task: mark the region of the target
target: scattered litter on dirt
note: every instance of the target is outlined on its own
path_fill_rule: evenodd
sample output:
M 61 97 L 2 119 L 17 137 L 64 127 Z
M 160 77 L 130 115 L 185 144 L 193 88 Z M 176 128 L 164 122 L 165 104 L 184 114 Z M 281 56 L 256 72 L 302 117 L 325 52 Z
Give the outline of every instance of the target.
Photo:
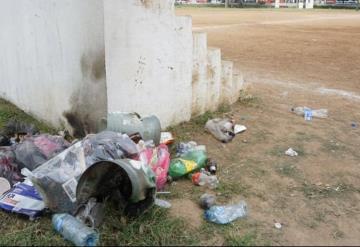
M 277 222 L 277 223 L 274 224 L 275 228 L 277 229 L 281 229 L 282 228 L 282 224 Z
M 203 194 L 200 198 L 199 203 L 200 207 L 204 209 L 208 209 L 215 205 L 216 203 L 216 197 L 215 195 L 204 193 L 206 194 Z
M 234 133 L 237 134 L 241 133 L 247 130 L 246 126 L 242 125 L 239 125 L 237 123 L 234 127 Z
M 160 144 L 158 147 L 154 148 L 145 148 L 141 150 L 140 151 L 140 160 L 149 165 L 152 169 L 155 174 L 156 178 L 156 183 L 157 189 L 158 191 L 163 189 L 167 181 L 167 176 L 169 168 L 170 162 L 170 154 L 168 150 L 168 147 L 164 144 Z
M 77 219 L 71 215 L 67 214 L 54 214 L 52 218 L 52 223 L 54 228 L 57 232 L 63 236 L 63 238 L 71 242 L 76 246 L 97 246 L 99 239 L 99 234 L 93 229 L 87 226 Z
M 154 204 L 160 207 L 165 208 L 171 208 L 171 203 L 167 201 L 156 198 Z
M 228 119 L 224 119 L 217 118 L 209 120 L 208 120 L 205 126 L 205 130 L 212 134 L 216 139 L 224 143 L 227 143 L 231 141 L 235 137 L 234 128 L 234 121 Z
M 328 116 L 328 110 L 326 109 L 322 109 L 312 110 L 311 108 L 305 107 L 295 107 L 297 108 L 292 108 L 291 111 L 296 114 L 302 116 L 304 116 L 305 120 L 309 121 L 312 120 L 312 117 L 323 118 L 327 118 Z
M 195 151 L 200 150 L 206 152 L 206 146 L 202 145 L 198 145 L 196 142 L 192 141 L 186 143 L 185 142 L 181 142 L 176 145 L 176 156 L 179 157 L 183 155 L 192 151 Z
M 246 217 L 248 213 L 247 206 L 247 204 L 243 201 L 242 201 L 237 204 L 224 206 L 213 206 L 206 210 L 204 215 L 205 219 L 211 222 L 219 224 L 227 224 L 237 219 Z
M 200 172 L 197 172 L 192 175 L 192 180 L 193 184 L 200 186 L 205 186 L 209 188 L 210 189 L 216 189 L 218 186 L 219 182 L 216 176 L 214 175 L 212 175 L 208 172 L 207 172 L 202 168 Z
M 205 167 L 206 171 L 208 171 L 211 175 L 215 175 L 217 171 L 217 166 L 218 168 L 217 162 L 209 158 Z
M 160 140 L 160 144 L 170 145 L 174 143 L 175 140 L 171 132 L 161 132 Z
M 174 180 L 199 169 L 205 167 L 207 160 L 207 155 L 205 151 L 201 150 L 194 150 L 196 151 L 191 151 L 182 155 L 181 157 L 177 158 L 171 160 L 169 171 L 169 174 Z
M 287 155 L 293 157 L 298 156 L 298 153 L 294 150 L 291 148 L 290 148 L 284 153 Z

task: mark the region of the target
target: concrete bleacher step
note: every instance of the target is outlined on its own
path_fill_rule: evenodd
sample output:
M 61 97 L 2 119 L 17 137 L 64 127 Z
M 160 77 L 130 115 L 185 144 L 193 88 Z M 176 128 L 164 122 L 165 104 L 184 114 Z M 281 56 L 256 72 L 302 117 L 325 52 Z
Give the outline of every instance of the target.
M 193 32 L 193 63 L 192 96 L 192 115 L 195 116 L 200 115 L 208 111 L 216 111 L 221 104 L 231 104 L 235 103 L 240 95 L 240 91 L 243 86 L 243 76 L 240 70 L 235 68 L 233 61 L 223 61 L 221 57 L 221 49 L 213 47 L 208 47 L 207 40 L 207 34 L 204 32 Z
M 192 115 L 200 115 L 204 113 L 206 108 L 207 100 L 206 96 L 207 88 L 207 56 L 208 52 L 207 47 L 207 34 L 203 32 L 193 32 L 193 56 L 192 95 Z

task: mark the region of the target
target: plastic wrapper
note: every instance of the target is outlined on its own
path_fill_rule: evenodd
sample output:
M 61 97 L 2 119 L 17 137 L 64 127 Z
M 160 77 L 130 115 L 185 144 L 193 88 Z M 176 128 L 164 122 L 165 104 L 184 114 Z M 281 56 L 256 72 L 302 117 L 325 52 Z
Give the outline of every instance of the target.
M 16 146 L 15 155 L 16 153 L 16 160 L 24 167 L 28 168 L 29 170 L 33 170 L 61 152 L 70 146 L 70 144 L 63 137 L 59 136 L 54 136 L 46 134 L 41 135 L 26 137 L 24 141 Z
M 0 150 L 0 177 L 4 177 L 5 178 L 9 181 L 11 185 L 13 185 L 18 182 L 21 181 L 22 177 L 20 173 L 20 168 L 18 165 L 15 161 L 16 160 L 14 151 L 14 147 L 1 147 Z
M 0 197 L 0 208 L 6 211 L 21 214 L 26 215 L 33 219 L 37 217 L 41 214 L 45 207 L 45 205 L 40 195 L 29 180 L 25 180 L 24 182 L 18 183 L 14 185 L 14 187 Z
M 197 151 L 192 151 L 187 153 L 179 158 L 173 159 L 171 161 L 169 169 L 169 175 L 173 178 L 178 178 L 204 167 L 205 166 L 207 161 L 207 157 L 206 152 L 205 152 L 201 150 L 195 150 Z
M 228 143 L 229 142 L 235 137 L 234 128 L 234 123 L 228 119 L 223 119 L 215 118 L 217 119 L 208 120 L 205 126 L 205 130 L 211 133 L 215 138 L 224 143 Z
M 77 207 L 76 200 L 76 190 L 78 181 L 85 170 L 97 162 L 102 161 L 109 161 L 126 158 L 138 158 L 137 145 L 126 135 L 109 131 L 105 131 L 95 135 L 92 134 L 85 137 L 83 140 L 76 143 L 61 153 L 35 169 L 29 177 L 37 188 L 43 197 L 46 205 L 55 212 L 65 212 L 74 213 Z
M 168 150 L 168 147 L 164 144 L 160 144 L 158 147 L 154 148 L 147 148 L 144 150 L 140 152 L 140 160 L 144 161 L 145 163 L 150 165 L 156 177 L 156 184 L 157 190 L 162 190 L 164 187 L 166 183 L 167 179 L 167 174 L 169 169 L 170 159 L 170 154 Z
M 233 205 L 221 206 L 213 206 L 206 210 L 204 216 L 208 221 L 219 224 L 227 224 L 237 219 L 246 217 L 248 213 L 247 206 L 247 204 L 243 201 L 242 201 L 237 204 Z

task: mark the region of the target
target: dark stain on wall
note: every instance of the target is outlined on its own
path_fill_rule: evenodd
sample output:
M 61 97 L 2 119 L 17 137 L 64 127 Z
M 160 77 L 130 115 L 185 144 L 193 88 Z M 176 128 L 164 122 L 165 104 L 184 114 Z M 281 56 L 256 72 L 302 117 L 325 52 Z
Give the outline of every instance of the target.
M 68 111 L 63 113 L 63 115 L 67 120 L 68 124 L 72 127 L 72 134 L 78 138 L 83 137 L 88 134 L 100 131 L 101 124 L 100 122 L 102 118 L 106 117 L 107 113 L 107 94 L 106 81 L 105 58 L 105 51 L 103 50 L 96 52 L 88 52 L 82 56 L 79 63 L 82 73 L 82 80 L 79 84 L 79 88 L 70 98 L 71 109 Z

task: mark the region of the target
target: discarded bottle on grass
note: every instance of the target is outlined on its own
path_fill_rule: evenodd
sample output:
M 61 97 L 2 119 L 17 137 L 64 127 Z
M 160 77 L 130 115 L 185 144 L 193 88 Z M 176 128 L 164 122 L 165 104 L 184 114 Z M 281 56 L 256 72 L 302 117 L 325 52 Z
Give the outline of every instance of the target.
M 309 111 L 311 114 L 310 114 L 312 117 L 323 118 L 327 118 L 328 116 L 328 110 L 326 109 L 322 109 L 312 110 L 311 108 L 305 107 L 294 107 L 296 108 L 292 108 L 291 111 L 298 115 L 303 116 L 305 116 L 307 113 L 309 116 Z
M 178 178 L 183 176 L 191 172 L 199 169 L 205 166 L 207 160 L 207 156 L 205 151 L 201 150 L 196 150 L 187 153 L 179 158 L 178 158 L 171 160 L 169 171 L 169 175 L 173 178 Z
M 243 201 L 242 201 L 238 203 L 239 204 L 224 206 L 213 206 L 209 208 L 211 209 L 206 210 L 204 215 L 206 220 L 219 224 L 227 224 L 239 218 L 243 218 L 247 216 L 247 204 Z
M 219 182 L 216 176 L 214 175 L 209 175 L 204 172 L 197 172 L 192 175 L 192 182 L 196 185 L 202 186 L 206 186 L 210 189 L 214 189 L 218 187 Z
M 77 246 L 96 246 L 98 242 L 99 238 L 98 233 L 94 229 L 90 228 L 74 217 L 68 214 L 54 214 L 52 218 L 53 228 L 65 238 L 65 239 L 70 241 Z

